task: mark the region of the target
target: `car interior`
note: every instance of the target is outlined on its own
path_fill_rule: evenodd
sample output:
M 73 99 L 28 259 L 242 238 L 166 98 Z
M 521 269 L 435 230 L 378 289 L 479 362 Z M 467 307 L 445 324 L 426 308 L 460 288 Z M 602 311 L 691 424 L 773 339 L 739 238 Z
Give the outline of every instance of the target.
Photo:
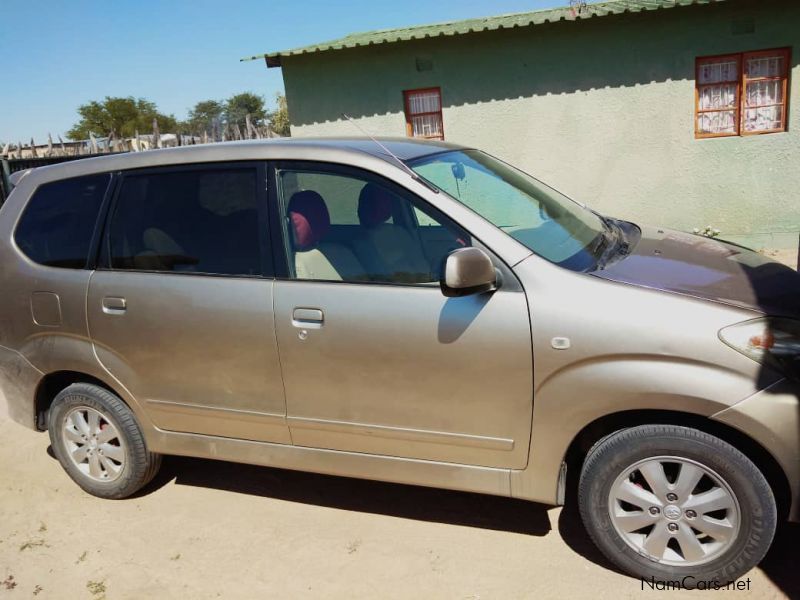
M 112 267 L 119 269 L 208 273 L 238 275 L 255 275 L 261 271 L 255 186 L 255 179 L 251 171 L 250 170 L 173 173 L 154 176 L 139 176 L 126 178 L 118 200 L 118 205 L 111 225 Z
M 384 186 L 371 182 L 361 182 L 361 188 L 337 203 L 337 213 L 341 223 L 332 223 L 330 206 L 319 190 L 323 185 L 313 189 L 300 189 L 290 194 L 286 211 L 292 258 L 290 262 L 296 278 L 320 280 L 426 284 L 435 284 L 439 281 L 441 266 L 447 254 L 454 249 L 468 245 L 466 235 L 458 234 L 427 217 L 428 225 L 421 225 L 417 217 L 419 210 Z

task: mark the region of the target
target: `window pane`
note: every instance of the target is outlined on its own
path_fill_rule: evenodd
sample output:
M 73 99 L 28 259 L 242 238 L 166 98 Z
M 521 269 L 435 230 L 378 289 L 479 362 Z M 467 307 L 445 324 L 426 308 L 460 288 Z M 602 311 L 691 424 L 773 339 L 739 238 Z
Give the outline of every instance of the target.
M 411 164 L 413 170 L 447 194 L 460 202 L 544 258 L 573 270 L 586 270 L 597 264 L 598 253 L 606 249 L 603 223 L 597 215 L 567 198 L 555 190 L 520 171 L 484 153 L 473 150 L 440 153 L 418 159 Z
M 783 80 L 766 80 L 764 81 L 753 81 L 747 82 L 746 89 L 746 106 L 760 106 L 774 104 L 782 104 L 783 100 Z
M 281 183 L 285 196 L 289 198 L 296 192 L 304 190 L 314 190 L 321 194 L 325 200 L 330 216 L 331 225 L 358 225 L 358 201 L 359 193 L 364 184 L 361 180 L 329 174 L 309 172 L 281 171 Z
M 438 285 L 443 262 L 449 252 L 469 244 L 469 238 L 455 226 L 443 223 L 420 204 L 413 203 L 410 194 L 393 187 L 359 177 L 325 172 L 285 171 L 279 173 L 283 209 L 287 217 L 283 220 L 289 253 L 289 263 L 295 278 L 313 280 Z M 337 220 L 333 219 L 334 208 L 337 212 Z
M 699 95 L 699 110 L 732 108 L 736 108 L 736 92 L 737 86 L 734 84 L 723 84 L 701 87 Z
M 738 61 L 735 59 L 715 59 L 701 62 L 698 72 L 698 84 L 709 84 L 723 82 L 734 82 L 738 80 L 739 76 Z
M 125 177 L 110 228 L 111 268 L 153 271 L 186 272 L 232 275 L 258 275 L 261 269 L 255 169 L 220 169 L 219 170 L 170 172 Z
M 782 106 L 774 106 L 770 107 L 766 107 L 750 109 L 746 109 L 744 115 L 744 130 L 749 132 L 782 129 L 783 125 L 782 117 L 783 111 Z
M 439 223 L 434 219 L 418 208 L 414 206 L 414 210 L 418 225 L 421 227 L 440 227 Z
M 15 242 L 29 258 L 42 265 L 75 269 L 84 268 L 87 262 L 92 237 L 102 201 L 110 180 L 110 174 L 102 174 L 59 181 L 41 186 L 34 194 L 25 210 L 15 234 Z
M 762 56 L 755 58 L 746 59 L 745 69 L 748 78 L 767 77 L 777 77 L 784 75 L 784 58 L 781 54 L 776 56 Z
M 442 137 L 442 123 L 439 115 L 422 115 L 424 116 L 413 117 L 411 119 L 414 137 Z
M 698 132 L 703 133 L 712 134 L 727 133 L 736 134 L 736 115 L 735 111 L 719 111 L 699 114 L 697 118 L 698 120 Z
M 428 112 L 437 112 L 441 110 L 440 95 L 438 91 L 431 91 L 427 92 L 409 93 L 409 108 L 411 115 Z

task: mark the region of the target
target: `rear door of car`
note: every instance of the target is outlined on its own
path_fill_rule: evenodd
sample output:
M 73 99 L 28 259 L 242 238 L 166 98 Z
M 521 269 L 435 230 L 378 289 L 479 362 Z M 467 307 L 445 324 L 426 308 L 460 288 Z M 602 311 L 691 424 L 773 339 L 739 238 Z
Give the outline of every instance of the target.
M 106 369 L 142 403 L 155 424 L 166 430 L 284 443 L 290 442 L 285 416 L 285 403 L 278 358 L 273 315 L 274 284 L 265 198 L 265 168 L 262 162 L 205 164 L 132 171 L 121 173 L 101 244 L 99 264 L 89 283 L 88 302 L 89 329 L 99 359 Z

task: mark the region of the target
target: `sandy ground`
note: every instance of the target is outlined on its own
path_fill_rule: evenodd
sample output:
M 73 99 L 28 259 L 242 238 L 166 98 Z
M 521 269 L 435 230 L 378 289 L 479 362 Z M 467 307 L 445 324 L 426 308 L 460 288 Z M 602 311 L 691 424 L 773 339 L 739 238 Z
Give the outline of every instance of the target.
M 764 250 L 763 253 L 767 256 L 796 269 L 798 265 L 798 249 L 785 249 L 783 250 Z
M 168 458 L 159 477 L 137 498 L 109 502 L 87 495 L 72 483 L 48 452 L 49 438 L 7 421 L 5 407 L 0 400 L 0 598 L 100 599 L 181 598 L 428 598 L 458 599 L 521 598 L 647 598 L 656 593 L 638 580 L 617 573 L 595 552 L 572 509 L 555 509 L 509 499 L 315 475 L 204 460 Z M 800 577 L 798 570 L 800 527 L 785 525 L 765 562 L 748 575 L 750 592 L 735 592 L 735 597 L 773 598 L 800 597 Z M 669 595 L 700 596 L 703 592 L 673 592 Z

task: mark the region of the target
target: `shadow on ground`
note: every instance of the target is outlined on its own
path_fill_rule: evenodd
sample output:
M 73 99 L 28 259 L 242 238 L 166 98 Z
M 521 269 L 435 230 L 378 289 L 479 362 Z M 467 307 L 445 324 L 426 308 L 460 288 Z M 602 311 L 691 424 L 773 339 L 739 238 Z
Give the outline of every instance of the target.
M 432 522 L 449 524 L 544 537 L 551 529 L 546 506 L 524 501 L 486 495 L 331 476 L 218 461 L 179 457 L 165 457 L 160 474 L 140 493 L 147 496 L 174 479 L 175 484 L 210 488 L 318 506 Z
M 324 475 L 203 459 L 167 456 L 157 477 L 136 496 L 145 496 L 156 492 L 169 483 L 206 488 L 331 508 L 425 521 L 542 537 L 551 532 L 548 506 L 510 498 Z M 788 598 L 800 598 L 800 577 L 797 572 L 800 561 L 800 524 L 785 523 L 779 526 L 773 546 L 759 567 Z M 576 506 L 573 502 L 562 509 L 558 522 L 558 534 L 575 553 L 604 568 L 621 574 L 596 548 L 584 529 Z M 52 449 L 46 450 L 53 459 Z

